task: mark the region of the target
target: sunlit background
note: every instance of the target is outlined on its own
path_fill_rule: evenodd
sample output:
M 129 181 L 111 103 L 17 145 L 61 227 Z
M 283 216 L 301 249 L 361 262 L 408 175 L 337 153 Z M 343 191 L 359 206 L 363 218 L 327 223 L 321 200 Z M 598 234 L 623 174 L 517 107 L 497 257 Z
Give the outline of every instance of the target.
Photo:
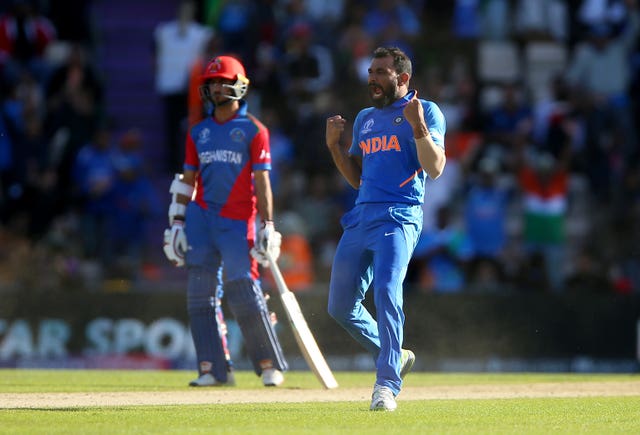
M 356 192 L 338 175 L 324 142 L 325 118 L 340 113 L 349 121 L 368 103 L 366 85 L 370 52 L 381 44 L 402 47 L 414 61 L 411 87 L 440 106 L 447 120 L 445 173 L 436 181 L 428 180 L 422 235 L 405 280 L 406 340 L 418 354 L 418 370 L 638 371 L 636 322 L 640 316 L 640 171 L 638 147 L 640 60 L 638 7 L 635 0 L 233 0 L 3 0 L 0 11 L 0 367 L 84 367 L 193 368 L 193 347 L 186 325 L 186 273 L 167 262 L 161 247 L 170 199 L 169 183 L 181 171 L 186 129 L 204 115 L 197 93 L 198 75 L 207 59 L 217 54 L 233 54 L 243 60 L 250 80 L 249 109 L 270 128 L 276 227 L 284 236 L 280 265 L 331 365 L 338 369 L 369 369 L 374 365 L 326 315 L 326 296 L 333 252 L 341 233 L 339 217 L 352 206 Z M 269 306 L 280 318 L 278 329 L 293 367 L 305 368 L 274 291 Z M 229 318 L 230 342 L 238 367 L 246 364 L 239 332 Z M 264 270 L 263 288 L 274 289 L 269 270 Z

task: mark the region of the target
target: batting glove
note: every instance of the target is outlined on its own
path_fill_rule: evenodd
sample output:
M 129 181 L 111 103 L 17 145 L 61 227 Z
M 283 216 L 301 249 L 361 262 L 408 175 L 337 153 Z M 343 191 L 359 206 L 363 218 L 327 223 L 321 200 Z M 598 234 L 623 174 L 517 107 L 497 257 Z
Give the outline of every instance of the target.
M 267 253 L 275 262 L 280 255 L 282 235 L 278 232 L 275 229 L 273 221 L 263 221 L 261 229 L 259 231 L 255 246 L 250 251 L 251 255 L 264 267 L 269 267 L 269 263 Z
M 175 219 L 173 224 L 170 229 L 165 229 L 164 234 L 164 238 L 163 249 L 166 256 L 175 266 L 180 267 L 184 266 L 185 262 L 185 254 L 188 246 L 186 236 L 184 229 L 184 221 L 177 219 Z

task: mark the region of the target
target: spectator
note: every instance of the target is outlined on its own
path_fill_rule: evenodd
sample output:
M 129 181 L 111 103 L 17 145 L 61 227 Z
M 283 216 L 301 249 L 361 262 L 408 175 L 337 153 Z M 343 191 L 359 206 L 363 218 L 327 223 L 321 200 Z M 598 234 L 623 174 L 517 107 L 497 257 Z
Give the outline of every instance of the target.
M 330 187 L 327 176 L 322 174 L 315 174 L 310 176 L 306 191 L 304 200 L 298 201 L 294 208 L 304 220 L 306 228 L 306 234 L 312 242 L 320 241 L 323 235 L 329 230 L 328 225 L 332 224 L 331 218 L 332 207 L 329 189 Z
M 485 139 L 486 143 L 485 150 L 491 149 L 500 160 L 501 164 L 510 165 L 514 158 L 517 148 L 530 136 L 532 123 L 532 108 L 519 83 L 503 83 L 501 90 L 501 99 L 498 105 L 488 110 L 486 116 Z
M 81 221 L 82 252 L 84 260 L 107 268 L 111 266 L 113 250 L 111 231 L 113 227 L 113 216 L 116 206 L 114 194 L 117 175 L 114 165 L 111 137 L 111 131 L 105 127 L 100 127 L 96 133 L 93 139 L 82 147 L 78 152 L 73 169 L 73 176 Z
M 281 98 L 284 94 L 283 83 L 281 75 L 281 53 L 278 47 L 274 43 L 263 41 L 256 47 L 255 60 L 256 64 L 255 73 L 252 80 L 254 92 L 259 95 L 260 100 L 263 102 L 263 108 L 268 107 L 276 111 L 282 119 L 290 117 L 287 98 Z
M 325 31 L 323 35 L 324 39 L 323 42 L 328 43 L 333 39 L 333 35 L 335 35 L 336 31 L 340 31 L 339 25 L 345 13 L 345 11 L 348 1 L 344 0 L 320 1 L 312 0 L 304 0 L 304 6 L 307 14 L 313 22 L 317 23 L 319 27 Z
M 582 147 L 582 142 L 580 138 L 580 123 L 565 79 L 561 73 L 552 77 L 549 84 L 549 96 L 536 104 L 534 108 L 532 133 L 531 137 L 537 150 L 541 152 L 548 152 L 556 158 L 568 162 L 572 160 Z
M 162 100 L 164 111 L 164 117 L 166 140 L 166 169 L 171 173 L 182 172 L 182 158 L 184 154 L 183 143 L 186 132 L 186 126 L 188 111 L 189 71 L 197 58 L 204 50 L 205 44 L 211 39 L 212 30 L 195 21 L 195 4 L 193 0 L 181 0 L 178 9 L 176 19 L 158 24 L 153 32 L 155 64 L 155 90 Z
M 191 126 L 202 120 L 203 117 L 211 113 L 211 106 L 203 102 L 199 92 L 200 87 L 202 84 L 201 77 L 207 64 L 220 52 L 222 42 L 217 35 L 212 35 L 207 42 L 201 54 L 196 58 L 191 66 L 189 73 L 188 100 L 188 125 Z
M 286 41 L 286 49 L 284 57 L 283 80 L 284 91 L 291 102 L 290 110 L 300 119 L 304 119 L 312 113 L 315 100 L 322 92 L 328 90 L 334 79 L 334 66 L 331 52 L 324 46 L 314 43 L 312 29 L 308 24 L 297 24 L 291 30 Z
M 322 30 L 316 26 L 314 19 L 310 14 L 309 8 L 305 5 L 305 0 L 289 0 L 284 3 L 283 9 L 278 16 L 278 20 L 280 28 L 277 40 L 277 44 L 286 50 L 286 41 L 290 36 L 294 28 L 304 27 L 309 28 L 311 33 L 320 38 L 326 37 L 326 35 L 321 35 Z
M 295 153 L 294 145 L 290 137 L 285 133 L 281 118 L 278 112 L 274 109 L 266 106 L 263 110 L 262 117 L 264 124 L 269 126 L 270 136 L 270 145 L 272 165 L 271 178 L 272 189 L 278 199 L 282 198 L 287 199 L 285 192 L 288 188 L 287 184 L 289 175 L 295 165 L 294 157 Z M 284 200 L 280 207 L 285 207 Z
M 56 203 L 58 199 L 54 190 L 55 184 L 55 173 L 50 170 L 48 163 L 48 144 L 44 135 L 42 120 L 34 114 L 29 114 L 24 120 L 24 130 L 20 140 L 16 155 L 17 160 L 13 166 L 19 185 L 19 200 L 11 206 L 13 213 L 21 214 L 26 212 L 25 221 L 26 226 L 25 231 L 26 235 L 33 241 L 41 240 L 46 234 L 53 215 L 52 210 L 56 210 Z
M 626 0 L 582 0 L 576 12 L 577 19 L 583 31 L 588 33 L 591 27 L 603 24 L 610 25 L 615 34 L 624 26 L 625 18 L 628 13 L 627 3 Z
M 566 219 L 568 210 L 569 190 L 569 174 L 564 164 L 546 152 L 535 156 L 532 164 L 525 161 L 518 171 L 518 178 L 523 200 L 523 241 L 525 249 L 530 256 L 533 266 L 542 267 L 548 279 L 551 290 L 561 292 L 566 266 Z
M 145 248 L 149 235 L 149 227 L 152 219 L 161 216 L 161 204 L 156 192 L 151 183 L 143 163 L 145 160 L 142 154 L 142 139 L 141 132 L 133 128 L 128 130 L 121 136 L 113 156 L 113 162 L 116 173 L 114 193 L 113 227 L 111 233 L 113 239 L 114 259 L 114 268 L 111 272 L 121 277 L 133 280 L 137 279 L 146 255 Z
M 608 201 L 611 189 L 616 190 L 618 186 L 608 185 L 616 170 L 609 164 L 612 159 L 619 159 L 623 165 L 637 152 L 638 136 L 636 128 L 633 124 L 632 103 L 629 94 L 632 78 L 631 73 L 630 54 L 635 46 L 640 29 L 640 16 L 636 0 L 625 0 L 629 12 L 626 25 L 618 36 L 609 22 L 600 22 L 592 25 L 589 29 L 589 38 L 575 48 L 566 76 L 573 93 L 580 98 L 583 103 L 581 108 L 586 128 L 585 132 L 587 161 L 594 164 L 593 171 L 589 173 L 593 189 L 597 192 L 601 200 Z
M 280 255 L 278 263 L 286 283 L 290 290 L 294 292 L 300 292 L 309 290 L 314 281 L 314 258 L 313 251 L 307 237 L 304 219 L 294 212 L 289 211 L 282 214 L 278 221 L 278 226 L 282 234 L 282 242 Z M 277 287 L 270 272 L 264 274 L 264 279 L 269 288 L 275 289 Z
M 86 144 L 94 139 L 104 115 L 100 107 L 93 97 L 91 91 L 83 87 L 81 81 L 70 80 L 65 87 L 64 96 L 53 104 L 48 104 L 48 109 L 45 115 L 45 134 L 50 140 L 48 165 L 55 172 L 56 184 L 56 196 L 60 198 L 58 207 L 50 212 L 55 215 L 66 212 L 72 203 L 73 177 L 73 166 L 79 149 Z
M 435 228 L 424 229 L 415 249 L 411 267 L 412 283 L 424 292 L 449 293 L 456 293 L 465 290 L 466 280 L 466 270 L 472 254 L 472 247 L 464 229 L 454 224 L 453 219 L 453 211 L 450 205 L 443 205 L 438 209 Z
M 374 37 L 369 34 L 361 23 L 361 18 L 358 14 L 359 10 L 356 5 L 352 5 L 351 13 L 346 16 L 347 20 L 341 32 L 336 49 L 338 69 L 346 74 L 351 78 L 348 82 L 356 81 L 362 83 L 366 83 L 368 76 L 368 69 L 370 61 L 370 54 L 374 47 Z
M 7 147 L 4 156 L 4 168 L 0 169 L 2 176 L 0 182 L 4 204 L 2 214 L 3 220 L 8 221 L 18 218 L 27 225 L 29 221 L 33 221 L 34 216 L 24 216 L 24 212 L 30 208 L 29 185 L 30 170 L 34 159 L 40 160 L 46 152 L 41 132 L 42 93 L 39 85 L 28 70 L 23 69 L 16 81 L 7 84 L 8 92 L 2 103 L 0 110 L 2 134 L 4 138 L 3 142 Z M 28 232 L 27 228 L 20 229 Z
M 221 40 L 223 44 L 222 50 L 227 53 L 234 53 L 247 64 L 252 58 L 252 51 L 258 40 L 258 36 L 261 17 L 256 15 L 256 8 L 253 4 L 254 2 L 246 0 L 235 0 L 233 1 L 224 1 L 220 7 L 216 28 L 220 35 Z M 248 63 L 248 67 L 253 66 Z
M 288 109 L 293 118 L 289 124 L 291 128 L 285 131 L 290 134 L 296 146 L 296 157 L 301 168 L 307 173 L 326 172 L 328 168 L 332 168 L 332 162 L 321 141 L 308 139 L 321 137 L 324 127 L 323 120 L 328 115 L 327 110 L 339 110 L 336 106 L 338 98 L 332 98 L 331 92 L 334 79 L 334 65 L 332 55 L 328 48 L 314 42 L 311 27 L 306 24 L 296 24 L 288 35 L 286 43 L 286 51 L 282 60 L 281 75 L 282 90 L 287 97 Z
M 479 172 L 477 182 L 472 179 L 470 188 L 466 193 L 465 211 L 464 215 L 465 225 L 473 251 L 469 266 L 469 281 L 473 284 L 490 272 L 496 281 L 504 282 L 505 276 L 503 266 L 507 237 L 507 216 L 509 201 L 509 192 L 498 185 L 498 179 L 500 169 L 497 162 L 490 157 L 485 157 L 479 163 Z
M 90 59 L 86 48 L 82 44 L 74 43 L 69 46 L 69 51 L 67 56 L 62 63 L 53 70 L 50 78 L 46 84 L 46 97 L 49 110 L 57 110 L 68 99 L 73 97 L 73 93 L 79 91 L 86 92 L 88 96 L 101 112 L 104 104 L 104 86 L 103 81 L 96 70 L 93 63 Z
M 44 82 L 48 74 L 48 65 L 44 58 L 46 48 L 57 38 L 56 30 L 50 20 L 38 12 L 36 0 L 10 0 L 11 7 L 6 14 L 0 16 L 0 67 L 4 67 L 4 80 L 11 80 L 17 77 L 22 69 L 26 69 L 37 78 L 39 82 Z
M 372 37 L 377 38 L 376 43 L 379 45 L 395 45 L 406 51 L 410 56 L 413 51 L 413 45 L 421 30 L 421 24 L 418 15 L 411 5 L 404 0 L 375 0 L 365 14 L 363 18 L 363 25 L 366 30 Z

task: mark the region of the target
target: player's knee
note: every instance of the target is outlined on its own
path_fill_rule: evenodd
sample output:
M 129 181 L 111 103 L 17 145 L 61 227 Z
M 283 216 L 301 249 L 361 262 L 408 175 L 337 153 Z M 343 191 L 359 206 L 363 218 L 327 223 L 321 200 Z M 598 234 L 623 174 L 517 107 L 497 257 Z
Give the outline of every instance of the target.
M 335 301 L 330 299 L 328 305 L 328 314 L 336 321 L 340 324 L 347 324 L 351 318 L 351 307 L 338 303 Z
M 215 304 L 214 295 L 215 290 L 218 286 L 218 281 L 215 274 L 203 268 L 190 268 L 188 274 L 187 299 L 187 308 L 189 313 L 202 312 L 202 311 L 211 312 Z
M 262 291 L 252 279 L 245 278 L 224 282 L 225 296 L 230 308 L 235 316 L 251 315 L 266 310 L 266 304 Z
M 187 304 L 187 311 L 189 315 L 201 313 L 209 313 L 213 314 L 215 310 L 213 304 L 205 299 L 197 299 L 189 298 Z

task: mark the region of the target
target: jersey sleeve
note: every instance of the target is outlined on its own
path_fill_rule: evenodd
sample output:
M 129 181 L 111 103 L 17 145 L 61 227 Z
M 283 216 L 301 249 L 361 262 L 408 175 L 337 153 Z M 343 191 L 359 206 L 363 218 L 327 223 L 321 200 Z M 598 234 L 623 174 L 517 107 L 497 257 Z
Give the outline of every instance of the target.
M 271 158 L 270 149 L 269 132 L 267 128 L 263 127 L 258 130 L 250 145 L 250 150 L 252 166 L 252 170 L 271 170 Z
M 199 167 L 199 160 L 197 151 L 196 146 L 192 138 L 191 134 L 188 134 L 186 139 L 185 150 L 185 159 L 183 167 L 187 170 L 197 171 Z
M 444 150 L 445 146 L 446 121 L 442 112 L 435 103 L 427 101 L 422 101 L 425 116 L 425 120 L 431 136 L 434 142 Z

